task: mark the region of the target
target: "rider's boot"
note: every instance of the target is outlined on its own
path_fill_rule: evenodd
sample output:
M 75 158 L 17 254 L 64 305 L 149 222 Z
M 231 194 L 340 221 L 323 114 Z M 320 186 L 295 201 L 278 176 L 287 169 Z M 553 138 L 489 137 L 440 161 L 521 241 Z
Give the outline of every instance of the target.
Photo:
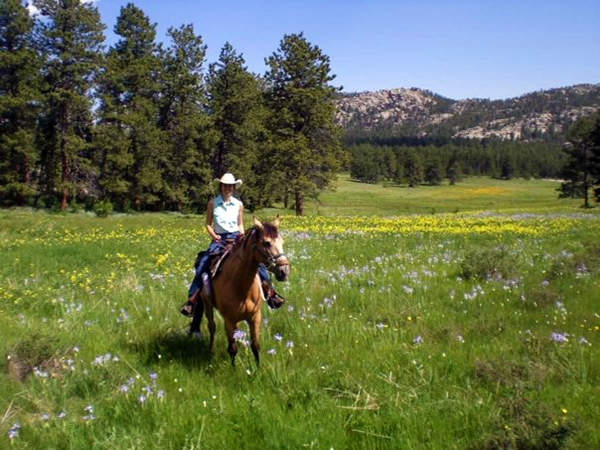
M 195 308 L 200 296 L 200 289 L 197 289 L 195 293 L 183 304 L 180 310 L 180 313 L 187 317 L 193 317 Z
M 285 298 L 278 294 L 273 288 L 267 281 L 263 281 L 262 284 L 263 292 L 267 300 L 268 306 L 272 309 L 277 309 L 281 307 L 285 302 Z

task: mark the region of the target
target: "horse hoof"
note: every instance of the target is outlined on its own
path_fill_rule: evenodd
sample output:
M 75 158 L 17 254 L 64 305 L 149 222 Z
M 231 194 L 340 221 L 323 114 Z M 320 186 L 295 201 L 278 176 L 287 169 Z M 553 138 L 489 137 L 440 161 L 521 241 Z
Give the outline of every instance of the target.
M 194 331 L 189 333 L 190 337 L 195 340 L 202 340 L 202 334 L 198 331 Z

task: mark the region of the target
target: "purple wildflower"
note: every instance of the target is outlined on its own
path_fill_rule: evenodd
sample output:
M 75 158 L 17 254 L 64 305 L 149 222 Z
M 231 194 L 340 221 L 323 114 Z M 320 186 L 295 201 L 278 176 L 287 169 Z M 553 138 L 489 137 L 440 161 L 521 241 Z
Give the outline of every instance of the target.
M 266 352 L 270 355 L 274 355 L 276 354 L 276 350 L 274 348 L 269 350 Z
M 50 375 L 49 374 L 47 371 L 43 371 L 38 367 L 34 367 L 33 370 L 33 372 L 36 377 L 46 378 Z
M 275 341 L 279 342 L 283 341 L 281 340 L 283 339 L 281 334 L 280 333 L 276 333 L 273 337 Z
M 422 337 L 421 335 L 417 335 L 413 340 L 413 343 L 417 345 L 420 345 L 423 341 Z
M 584 337 L 580 337 L 578 341 L 581 345 L 582 344 L 590 346 L 591 345 Z
M 293 348 L 294 346 L 294 342 L 290 340 L 286 342 L 286 348 Z
M 19 436 L 19 431 L 21 427 L 19 423 L 18 422 L 12 425 L 14 426 L 8 431 L 8 436 L 10 440 L 14 439 Z
M 93 366 L 103 366 L 107 363 L 111 361 L 113 358 L 111 353 L 108 353 L 104 355 L 97 356 L 92 363 Z
M 247 333 L 241 330 L 235 330 L 233 334 L 233 337 L 234 339 L 239 341 L 245 339 Z
M 552 332 L 550 336 L 551 341 L 559 343 L 563 343 L 568 342 L 568 334 L 564 333 L 560 333 Z

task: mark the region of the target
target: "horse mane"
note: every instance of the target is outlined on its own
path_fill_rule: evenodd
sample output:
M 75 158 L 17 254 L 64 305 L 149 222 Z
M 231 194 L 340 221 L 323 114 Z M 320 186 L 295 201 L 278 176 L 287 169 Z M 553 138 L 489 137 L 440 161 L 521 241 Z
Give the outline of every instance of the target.
M 241 247 L 241 248 L 245 248 L 251 237 L 257 232 L 258 232 L 267 237 L 274 239 L 278 237 L 278 230 L 276 226 L 268 222 L 262 223 L 262 230 L 255 226 L 253 226 L 247 230 L 242 240 L 236 243 L 232 251 L 234 251 Z

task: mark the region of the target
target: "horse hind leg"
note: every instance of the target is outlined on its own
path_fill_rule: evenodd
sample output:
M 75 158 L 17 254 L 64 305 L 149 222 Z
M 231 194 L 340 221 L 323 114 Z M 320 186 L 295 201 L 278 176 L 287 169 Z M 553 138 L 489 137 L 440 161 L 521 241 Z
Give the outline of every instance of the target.
M 209 331 L 209 351 L 212 352 L 214 343 L 214 339 L 216 328 L 214 317 L 214 311 L 213 306 L 209 299 L 204 295 L 203 296 L 204 310 L 207 320 L 208 327 Z
M 196 306 L 194 310 L 194 314 L 190 325 L 189 334 L 193 335 L 200 332 L 200 327 L 203 315 L 204 309 L 202 299 L 198 297 Z M 199 292 L 195 295 L 199 296 Z
M 238 325 L 230 320 L 225 319 L 225 329 L 228 342 L 228 352 L 231 358 L 232 366 L 235 366 L 235 359 L 237 352 L 237 348 L 236 341 L 234 337 L 234 333 Z

